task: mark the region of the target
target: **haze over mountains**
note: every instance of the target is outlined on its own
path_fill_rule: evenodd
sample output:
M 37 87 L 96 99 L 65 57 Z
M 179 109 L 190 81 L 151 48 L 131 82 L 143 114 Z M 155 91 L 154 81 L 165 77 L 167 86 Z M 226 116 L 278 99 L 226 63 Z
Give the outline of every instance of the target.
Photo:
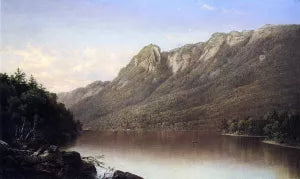
M 80 88 L 69 92 L 58 94 L 58 100 L 64 103 L 73 113 L 75 117 L 83 123 L 85 129 L 101 130 L 106 129 L 171 129 L 182 130 L 191 129 L 207 131 L 217 130 L 217 124 L 222 119 L 244 119 L 248 117 L 259 117 L 272 110 L 288 110 L 300 112 L 300 25 L 267 25 L 254 31 L 250 31 L 223 33 L 214 33 L 207 42 L 191 44 L 163 53 L 158 46 L 151 44 L 145 47 L 135 56 L 125 68 L 121 69 L 117 77 L 112 82 L 95 82 L 84 88 Z

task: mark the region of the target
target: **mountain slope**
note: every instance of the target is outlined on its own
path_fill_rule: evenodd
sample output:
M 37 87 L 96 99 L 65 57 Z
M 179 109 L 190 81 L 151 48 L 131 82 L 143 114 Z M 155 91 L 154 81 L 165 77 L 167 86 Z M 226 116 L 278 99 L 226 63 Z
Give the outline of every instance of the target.
M 69 106 L 75 117 L 83 122 L 85 128 L 98 129 L 177 129 L 216 130 L 216 124 L 222 119 L 242 119 L 250 116 L 255 117 L 260 116 L 271 110 L 285 110 L 300 111 L 300 25 L 286 25 L 272 26 L 268 25 L 254 31 L 250 31 L 223 33 L 215 33 L 207 42 L 187 45 L 168 52 L 162 52 L 158 46 L 152 44 L 145 47 L 133 58 L 127 66 L 120 71 L 117 77 L 100 91 L 86 98 L 74 101 Z M 63 98 L 59 99 L 64 102 Z
M 109 83 L 108 81 L 104 82 L 100 81 L 96 81 L 90 84 L 85 87 L 78 88 L 69 92 L 66 92 L 58 93 L 58 102 L 61 102 L 65 104 L 68 108 L 77 103 L 80 101 L 84 100 L 84 99 L 94 95 L 98 93 Z

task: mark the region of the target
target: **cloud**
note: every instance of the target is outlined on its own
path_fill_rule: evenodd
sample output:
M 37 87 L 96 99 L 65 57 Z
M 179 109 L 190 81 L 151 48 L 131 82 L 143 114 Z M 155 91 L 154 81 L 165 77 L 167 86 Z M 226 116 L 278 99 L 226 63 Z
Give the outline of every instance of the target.
M 202 8 L 207 10 L 212 11 L 216 10 L 216 8 L 210 5 L 206 4 L 202 4 L 201 6 Z
M 111 80 L 116 76 L 120 68 L 124 67 L 128 62 L 130 58 L 134 55 L 135 51 L 131 50 L 128 50 L 116 47 L 86 47 L 82 49 L 77 49 L 72 51 L 68 51 L 57 49 L 53 49 L 43 48 L 29 45 L 22 49 L 16 49 L 8 47 L 2 48 L 0 52 L 1 62 L 1 72 L 12 73 L 19 67 L 28 74 L 34 75 L 40 83 L 42 83 L 49 91 L 57 92 L 68 91 L 78 87 L 84 86 L 96 80 Z M 115 49 L 113 51 L 109 48 Z
M 196 0 L 195 2 L 203 9 L 211 11 L 216 11 L 228 14 L 232 13 L 231 14 L 243 15 L 245 13 L 241 11 L 233 8 L 228 8 L 216 7 L 206 3 L 202 0 Z
M 244 12 L 234 9 L 230 9 L 222 8 L 221 12 L 226 13 L 228 13 L 240 15 L 246 14 Z

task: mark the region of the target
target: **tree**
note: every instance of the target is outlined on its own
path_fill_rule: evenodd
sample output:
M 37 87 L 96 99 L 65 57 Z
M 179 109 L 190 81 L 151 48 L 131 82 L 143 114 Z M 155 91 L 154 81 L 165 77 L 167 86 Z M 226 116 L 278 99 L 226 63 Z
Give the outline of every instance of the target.
M 231 121 L 229 121 L 229 132 L 232 133 L 236 133 L 238 128 L 237 125 L 237 121 L 235 120 Z
M 32 74 L 29 79 L 28 84 L 31 88 L 37 88 L 38 86 L 38 84 L 36 80 L 33 76 Z
M 14 78 L 17 82 L 21 83 L 25 83 L 26 81 L 26 74 L 19 69 L 21 68 L 17 68 L 17 72 L 16 70 L 14 77 L 13 75 L 13 80 Z
M 243 135 L 246 131 L 247 127 L 246 120 L 239 120 L 237 126 L 237 130 L 238 128 L 239 133 L 243 133 Z
M 39 146 L 45 144 L 63 145 L 76 139 L 81 129 L 81 125 L 78 121 L 74 121 L 71 112 L 65 108 L 63 104 L 57 102 L 56 94 L 48 92 L 40 85 L 37 82 L 31 74 L 29 80 L 26 80 L 26 74 L 19 69 L 14 74 L 10 76 L 0 73 L 0 105 L 0 129 L 1 133 L 0 138 L 11 144 L 33 146 Z
M 228 133 L 228 126 L 229 128 L 227 120 L 223 118 L 220 123 L 219 126 L 219 127 L 222 131 L 226 133 L 227 131 Z
M 266 126 L 263 129 L 265 133 L 268 137 L 269 139 L 274 140 L 281 143 L 289 143 L 293 144 L 296 143 L 300 143 L 300 119 L 299 115 L 293 114 L 289 112 L 285 111 L 279 114 L 277 112 L 273 112 L 272 114 L 267 117 L 268 119 Z

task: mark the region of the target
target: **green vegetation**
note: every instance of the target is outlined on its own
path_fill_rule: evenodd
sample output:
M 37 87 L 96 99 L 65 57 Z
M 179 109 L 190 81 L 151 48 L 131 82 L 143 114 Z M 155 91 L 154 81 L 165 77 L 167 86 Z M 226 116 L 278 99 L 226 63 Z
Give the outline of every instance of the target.
M 274 111 L 274 112 L 267 114 L 262 118 L 258 119 L 249 118 L 245 120 L 227 120 L 229 121 L 223 120 L 220 126 L 224 133 L 229 133 L 247 135 L 265 135 L 269 139 L 279 143 L 294 144 L 300 144 L 300 116 L 287 111 L 280 113 Z
M 14 75 L 9 76 L 5 73 L 0 73 L 0 118 L 0 139 L 5 141 L 12 145 L 32 147 L 37 147 L 43 145 L 63 145 L 73 141 L 77 138 L 81 129 L 81 125 L 78 121 L 74 121 L 71 112 L 66 109 L 63 103 L 57 103 L 57 99 L 56 94 L 47 91 L 39 84 L 36 81 L 32 76 L 27 80 L 25 73 L 24 73 L 18 69 Z

